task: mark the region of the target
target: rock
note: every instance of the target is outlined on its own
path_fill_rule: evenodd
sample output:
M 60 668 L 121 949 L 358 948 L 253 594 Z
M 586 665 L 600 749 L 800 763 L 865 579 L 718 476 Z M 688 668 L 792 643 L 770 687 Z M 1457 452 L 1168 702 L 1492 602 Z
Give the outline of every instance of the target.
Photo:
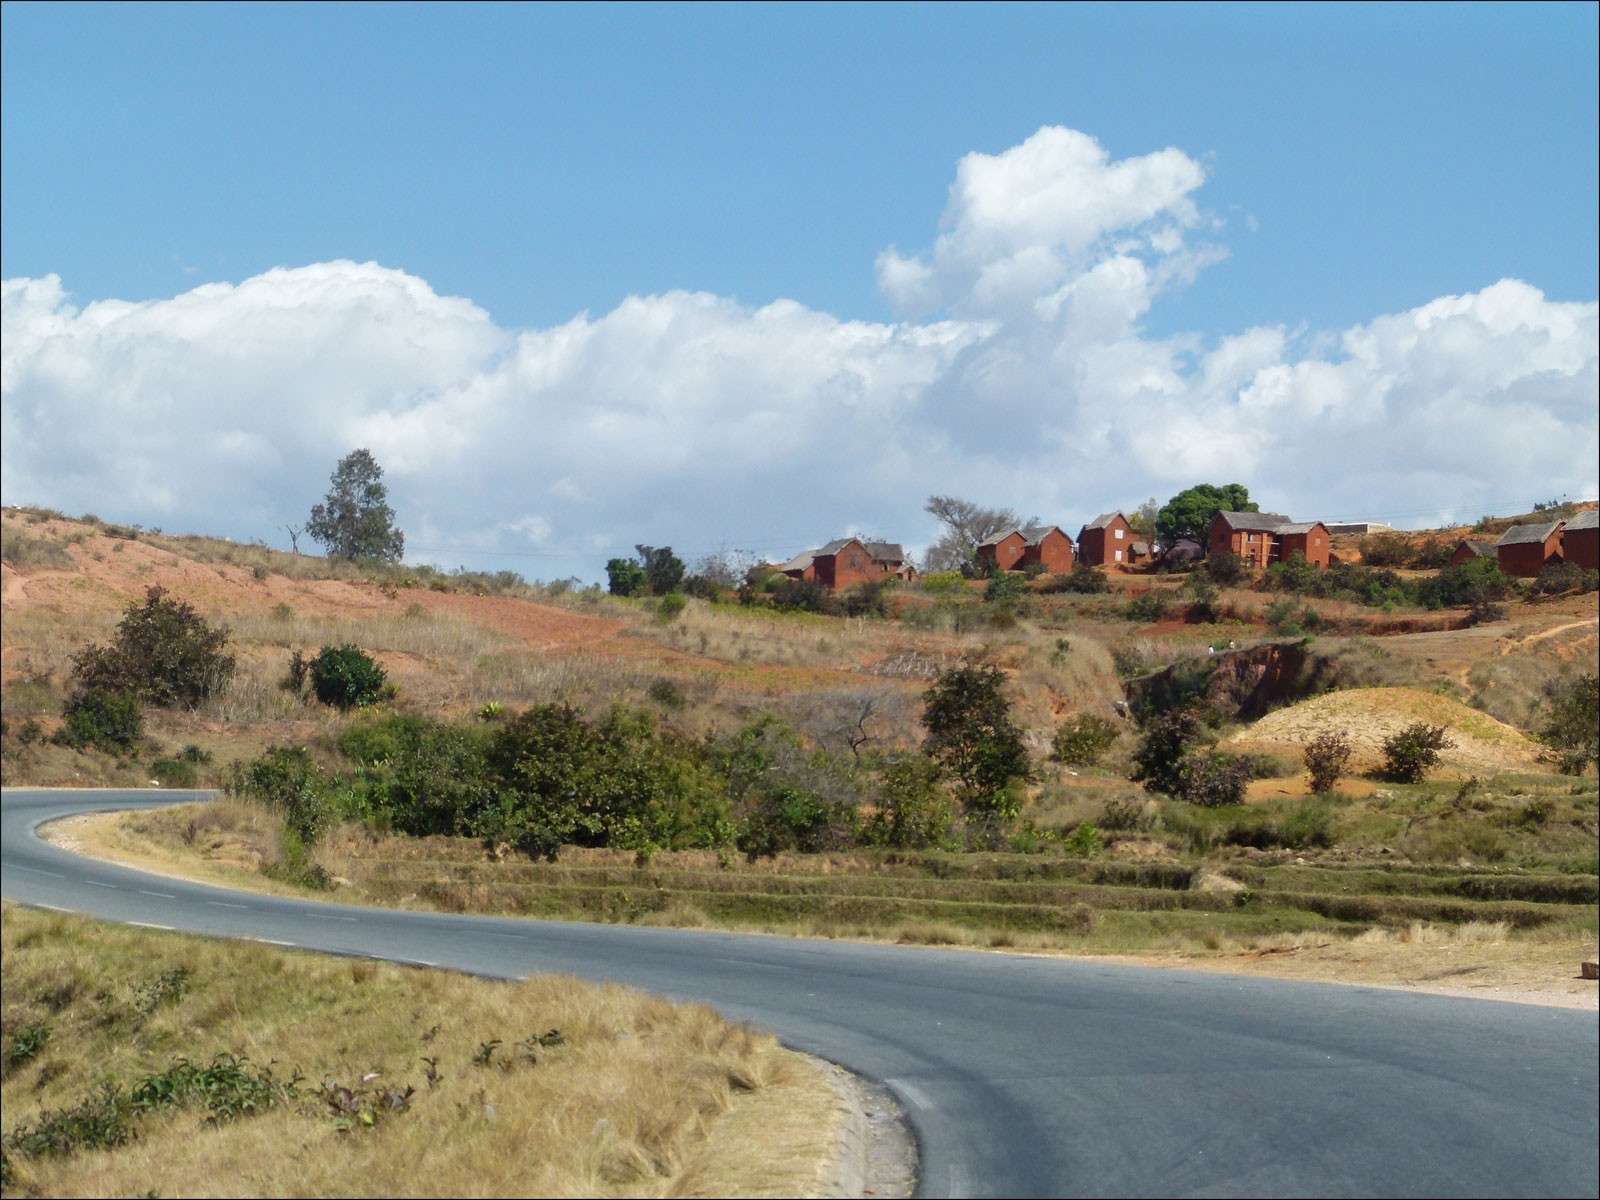
M 1600 963 L 1594 962 L 1583 962 L 1581 965 L 1581 978 L 1588 980 L 1593 980 L 1600 979 Z

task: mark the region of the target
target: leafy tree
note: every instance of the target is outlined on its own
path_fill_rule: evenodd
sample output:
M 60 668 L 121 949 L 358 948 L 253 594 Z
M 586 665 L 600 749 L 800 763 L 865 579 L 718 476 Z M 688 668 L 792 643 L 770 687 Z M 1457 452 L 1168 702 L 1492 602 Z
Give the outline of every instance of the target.
M 1149 541 L 1157 541 L 1158 521 L 1161 505 L 1154 496 L 1126 515 L 1130 528 L 1137 534 Z
M 988 538 L 1023 524 L 1014 510 L 1003 508 L 985 508 L 972 502 L 951 496 L 932 495 L 923 509 L 944 526 L 945 531 L 929 549 L 926 556 L 926 567 L 929 572 L 959 570 L 970 577 L 977 575 L 977 547 Z
M 1540 738 L 1557 752 L 1562 772 L 1581 775 L 1587 764 L 1595 763 L 1600 755 L 1600 675 L 1591 672 L 1553 681 L 1545 689 Z
M 860 839 L 868 844 L 902 848 L 923 848 L 944 842 L 950 833 L 953 817 L 949 800 L 940 785 L 940 771 L 938 764 L 922 756 L 906 755 L 895 759 L 885 768 L 880 782 L 876 808 L 861 828 Z
M 1258 512 L 1260 507 L 1249 499 L 1248 489 L 1242 484 L 1234 483 L 1223 485 L 1201 484 L 1188 488 L 1171 498 L 1156 514 L 1156 533 L 1162 544 L 1170 547 L 1178 538 L 1190 538 L 1204 545 L 1213 519 L 1219 511 Z
M 398 562 L 404 554 L 404 534 L 394 526 L 394 512 L 387 502 L 387 490 L 382 481 L 382 470 L 370 452 L 364 448 L 354 450 L 339 461 L 330 479 L 330 488 L 324 502 L 313 507 L 305 529 L 333 558 Z
M 77 748 L 94 747 L 113 753 L 124 753 L 134 749 L 143 732 L 142 717 L 138 700 L 133 695 L 98 687 L 80 688 L 68 700 L 63 710 L 63 723 L 55 738 L 59 743 Z
M 128 606 L 110 646 L 88 646 L 75 657 L 73 670 L 78 689 L 130 694 L 145 703 L 160 707 L 196 707 L 227 684 L 236 667 L 236 659 L 225 651 L 229 636 L 227 629 L 210 625 L 189 603 L 169 598 L 164 588 L 149 587 L 144 602 Z
M 653 595 L 662 596 L 677 590 L 682 582 L 686 571 L 685 565 L 672 551 L 671 547 L 652 547 L 645 545 L 636 545 L 636 551 L 645 574 L 649 592 Z
M 1396 782 L 1413 783 L 1420 781 L 1429 769 L 1437 765 L 1441 752 L 1453 746 L 1444 726 L 1431 726 L 1424 722 L 1415 722 L 1385 740 L 1382 747 L 1385 755 L 1385 775 Z
M 1116 740 L 1120 729 L 1116 723 L 1093 714 L 1080 714 L 1063 724 L 1057 731 L 1052 742 L 1053 758 L 1065 764 L 1083 766 L 1093 765 Z
M 342 709 L 363 707 L 374 703 L 381 697 L 386 679 L 385 672 L 370 656 L 354 645 L 346 644 L 338 646 L 324 646 L 310 664 L 309 672 L 313 691 L 321 703 Z
M 1001 803 L 999 798 L 1013 779 L 1026 779 L 1031 773 L 1031 765 L 1019 729 L 1010 716 L 1010 705 L 1003 692 L 1004 677 L 998 668 L 986 664 L 952 668 L 942 673 L 924 695 L 925 709 L 922 722 L 927 731 L 923 750 L 958 779 L 969 814 Z
M 632 559 L 618 557 L 611 559 L 607 562 L 608 587 L 610 594 L 624 597 L 638 594 L 646 588 L 648 579 L 645 569 L 641 564 Z
M 1182 795 L 1185 782 L 1184 767 L 1188 754 L 1208 738 L 1203 725 L 1197 714 L 1186 706 L 1168 712 L 1147 721 L 1134 756 L 1135 769 L 1132 778 L 1143 783 L 1146 789 L 1176 796 Z
M 1349 738 L 1342 732 L 1328 731 L 1320 734 L 1308 742 L 1304 748 L 1304 761 L 1310 777 L 1310 785 L 1313 793 L 1321 795 L 1331 792 L 1344 772 L 1353 751 Z

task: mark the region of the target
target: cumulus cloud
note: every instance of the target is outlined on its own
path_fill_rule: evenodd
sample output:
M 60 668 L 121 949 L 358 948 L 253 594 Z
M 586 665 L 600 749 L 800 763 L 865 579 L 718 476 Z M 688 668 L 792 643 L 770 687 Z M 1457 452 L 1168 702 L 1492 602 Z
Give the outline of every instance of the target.
M 370 263 L 332 262 L 268 272 L 235 285 L 209 284 L 165 301 L 76 303 L 55 276 L 0 284 L 0 425 L 4 499 L 237 536 L 264 536 L 304 517 L 340 453 L 367 445 L 383 464 L 414 558 L 594 577 L 606 557 L 647 541 L 697 554 L 726 546 L 780 556 L 849 530 L 923 542 L 933 534 L 919 507 L 929 491 L 952 492 L 1037 513 L 1071 528 L 1087 516 L 1202 480 L 1246 482 L 1267 506 L 1307 517 L 1466 516 L 1560 492 L 1596 492 L 1597 304 L 1552 302 L 1531 285 L 1509 279 L 1341 331 L 1264 328 L 1153 339 L 1140 326 L 1150 307 L 1222 254 L 1194 200 L 1205 173 L 1178 149 L 1115 161 L 1087 134 L 1049 127 L 1010 150 L 961 160 L 939 235 L 923 254 L 886 251 L 877 263 L 886 297 L 918 318 L 891 323 L 846 321 L 786 299 L 755 308 L 694 291 L 630 297 L 610 312 L 545 329 L 503 329 L 470 300 L 438 296 L 422 279 Z

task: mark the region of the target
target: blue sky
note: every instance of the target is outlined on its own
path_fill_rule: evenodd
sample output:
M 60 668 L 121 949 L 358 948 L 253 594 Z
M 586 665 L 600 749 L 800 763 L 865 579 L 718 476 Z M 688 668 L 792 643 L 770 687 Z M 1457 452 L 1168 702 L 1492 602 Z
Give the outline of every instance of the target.
M 1590 425 L 1564 426 L 1592 395 L 1591 307 L 1597 293 L 1596 6 L 1241 6 L 215 6 L 6 4 L 3 8 L 3 203 L 0 207 L 0 274 L 10 281 L 59 277 L 58 310 L 102 300 L 164 302 L 204 283 L 242 284 L 273 268 L 370 261 L 477 307 L 493 326 L 460 361 L 458 376 L 386 380 L 335 432 L 392 444 L 396 490 L 448 544 L 581 565 L 600 542 L 632 544 L 622 513 L 599 517 L 592 483 L 559 472 L 585 442 L 566 434 L 552 499 L 510 515 L 524 530 L 482 535 L 503 493 L 466 509 L 441 499 L 448 475 L 404 443 L 429 397 L 470 388 L 522 333 L 550 330 L 583 312 L 621 322 L 621 302 L 686 288 L 753 310 L 783 297 L 836 322 L 981 317 L 948 286 L 921 312 L 895 304 L 875 265 L 886 248 L 930 261 L 964 155 L 1003 156 L 1049 126 L 1082 132 L 1115 163 L 1174 148 L 1205 177 L 1164 210 L 1204 260 L 1169 260 L 1182 284 L 1161 283 L 1092 354 L 1067 324 L 1049 336 L 1019 333 L 1008 357 L 1040 355 L 1036 380 L 1059 368 L 1061 383 L 989 394 L 971 361 L 910 371 L 925 390 L 918 411 L 877 412 L 861 436 L 901 435 L 940 476 L 985 480 L 1006 457 L 974 431 L 984 413 L 1032 423 L 1036 442 L 1106 445 L 1106 408 L 1149 362 L 1091 395 L 1076 389 L 1108 345 L 1162 346 L 1184 389 L 1205 383 L 1204 355 L 1255 328 L 1282 330 L 1283 346 L 1253 349 L 1252 370 L 1297 370 L 1303 411 L 1325 412 L 1305 363 L 1358 326 L 1511 279 L 1577 309 L 1549 320 L 1579 330 L 1566 393 L 1528 401 L 1554 367 L 1530 361 L 1522 383 L 1484 372 L 1470 419 L 1482 433 L 1496 405 L 1553 404 L 1548 421 L 1581 454 L 1594 442 Z M 744 484 L 682 498 L 687 460 L 631 495 L 639 539 L 720 540 L 802 526 L 820 540 L 856 523 L 922 540 L 924 476 L 901 463 L 880 502 L 860 490 L 821 506 L 799 481 L 774 512 L 735 530 L 726 515 L 771 492 L 754 463 Z M 1427 514 L 1515 497 L 1535 483 L 1589 489 L 1590 466 L 1532 458 L 1523 477 L 1415 462 L 1391 465 L 1381 498 L 1367 481 L 1311 490 L 1301 469 L 1276 484 L 1282 505 Z M 1183 472 L 1235 466 L 1226 455 L 1198 454 L 1171 470 L 1131 460 L 1121 477 L 1063 459 L 1049 485 L 1003 487 L 996 499 L 1073 521 L 1169 487 Z M 94 449 L 80 441 L 46 465 L 38 412 L 72 402 L 59 381 L 19 372 L 7 395 L 8 432 L 38 444 L 7 456 L 16 485 L 75 498 L 94 475 Z M 253 449 L 264 477 L 223 509 L 242 531 L 294 508 L 293 489 L 265 481 L 284 436 L 237 415 L 209 432 Z M 120 497 L 125 508 L 168 524 L 219 518 L 216 497 L 190 511 L 154 482 Z M 156 390 L 237 386 L 194 356 L 157 372 Z M 556 402 L 527 389 L 504 401 L 535 426 Z M 380 370 L 353 360 L 334 373 L 340 385 L 372 388 Z M 786 398 L 791 411 L 821 408 L 830 375 Z M 1163 411 L 1126 400 L 1125 436 Z M 378 288 L 384 283 L 344 274 L 312 291 Z M 687 385 L 659 385 L 663 429 Z M 1253 374 L 1224 397 L 1191 402 L 1241 404 Z M 327 327 L 315 300 L 295 299 L 296 310 Z M 875 385 L 883 366 L 838 368 Z M 1052 288 L 1091 263 L 1053 274 Z

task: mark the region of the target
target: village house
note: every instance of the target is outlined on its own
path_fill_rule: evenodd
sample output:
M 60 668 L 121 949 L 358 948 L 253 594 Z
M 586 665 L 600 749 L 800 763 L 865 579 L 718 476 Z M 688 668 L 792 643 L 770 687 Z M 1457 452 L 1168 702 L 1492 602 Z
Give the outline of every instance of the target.
M 1309 564 L 1324 567 L 1329 564 L 1330 536 L 1327 527 L 1320 522 L 1298 523 L 1281 514 L 1221 511 L 1213 518 L 1208 535 L 1208 554 L 1232 553 L 1253 567 L 1263 569 L 1274 562 L 1287 561 L 1298 554 Z
M 1462 539 L 1448 560 L 1451 566 L 1457 566 L 1481 558 L 1488 558 L 1493 560 L 1497 558 L 1495 542 L 1483 540 Z
M 1565 560 L 1587 570 L 1600 569 L 1600 510 L 1588 509 L 1576 515 L 1567 522 L 1562 534 L 1562 554 Z
M 1128 565 L 1132 562 L 1131 547 L 1135 540 L 1134 531 L 1122 513 L 1118 511 L 1102 514 L 1081 528 L 1078 538 L 1078 559 L 1091 567 L 1112 564 Z
M 778 568 L 786 576 L 836 590 L 893 577 L 908 580 L 914 577 L 915 570 L 899 543 L 867 542 L 851 537 L 832 541 L 815 550 L 802 553 Z
M 1523 577 L 1536 577 L 1546 564 L 1563 561 L 1563 533 L 1565 522 L 1558 520 L 1515 525 L 1506 530 L 1496 543 L 1497 559 L 1500 569 L 1504 574 Z
M 1073 567 L 1074 553 L 1072 540 L 1058 527 L 1052 525 L 1010 529 L 980 544 L 975 552 L 980 563 L 1001 571 L 1022 570 L 1037 566 L 1047 573 L 1056 574 L 1069 572 Z

